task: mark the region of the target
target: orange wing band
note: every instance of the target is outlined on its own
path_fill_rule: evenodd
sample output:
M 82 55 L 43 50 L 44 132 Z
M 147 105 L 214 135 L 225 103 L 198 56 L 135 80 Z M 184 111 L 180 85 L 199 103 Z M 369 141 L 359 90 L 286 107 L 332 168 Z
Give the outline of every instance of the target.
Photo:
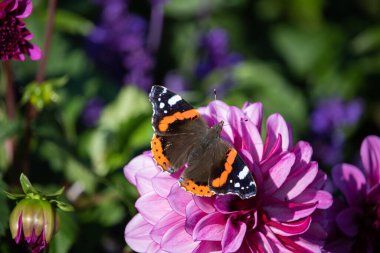
M 177 112 L 172 115 L 164 117 L 159 123 L 159 125 L 158 127 L 161 132 L 166 132 L 169 126 L 169 125 L 178 120 L 191 119 L 195 119 L 199 117 L 200 115 L 196 109 L 192 109 L 182 112 Z
M 226 161 L 224 165 L 224 169 L 220 176 L 220 177 L 214 179 L 211 184 L 212 184 L 213 187 L 217 188 L 221 187 L 226 184 L 228 176 L 231 173 L 232 169 L 232 165 L 237 155 L 237 151 L 235 149 L 231 148 L 227 153 L 227 157 Z
M 209 197 L 215 194 L 212 192 L 208 186 L 204 185 L 197 185 L 194 181 L 187 179 L 182 182 L 180 182 L 180 186 L 186 190 L 196 195 L 201 196 L 205 196 Z
M 153 137 L 151 141 L 151 145 L 153 156 L 154 159 L 161 168 L 165 171 L 167 171 L 171 166 L 170 162 L 169 161 L 165 155 L 163 153 L 163 149 L 162 144 L 159 138 L 155 135 L 153 135 Z

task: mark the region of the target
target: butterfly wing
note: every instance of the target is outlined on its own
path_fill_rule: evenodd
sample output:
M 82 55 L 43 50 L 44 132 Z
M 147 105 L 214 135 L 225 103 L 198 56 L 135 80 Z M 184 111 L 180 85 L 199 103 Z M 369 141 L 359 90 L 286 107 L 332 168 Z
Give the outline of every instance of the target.
M 206 123 L 196 109 L 195 109 L 177 94 L 174 93 L 161 86 L 153 86 L 149 96 L 151 102 L 153 107 L 152 125 L 155 132 L 151 142 L 153 157 L 159 166 L 164 170 L 173 173 L 186 163 L 191 150 L 202 137 L 206 134 L 208 127 Z
M 191 192 L 196 195 L 203 196 L 211 196 L 216 193 L 219 194 L 233 194 L 238 195 L 241 199 L 246 199 L 256 195 L 256 184 L 250 171 L 236 151 L 232 146 L 223 140 L 218 139 L 206 150 L 201 154 L 190 154 L 194 157 L 189 158 L 189 165 L 181 176 L 180 185 L 186 190 Z

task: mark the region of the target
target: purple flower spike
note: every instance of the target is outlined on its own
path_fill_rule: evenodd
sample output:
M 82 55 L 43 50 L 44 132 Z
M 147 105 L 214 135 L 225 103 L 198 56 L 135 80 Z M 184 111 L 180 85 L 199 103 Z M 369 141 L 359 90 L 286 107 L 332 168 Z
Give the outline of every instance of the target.
M 329 239 L 329 243 L 326 248 L 334 252 L 372 252 L 380 252 L 380 155 L 380 138 L 376 136 L 368 136 L 362 143 L 360 152 L 364 169 L 362 170 L 350 164 L 344 164 L 338 165 L 333 168 L 333 180 L 338 189 L 342 192 L 347 204 L 339 208 L 335 215 L 335 221 L 338 228 L 341 233 L 336 233 Z
M 31 0 L 5 0 L 0 2 L 0 60 L 9 60 L 13 59 L 18 60 L 26 60 L 24 55 L 28 55 L 33 60 L 37 60 L 41 58 L 41 50 L 35 45 L 28 42 L 33 36 L 26 27 L 26 26 L 22 19 L 28 17 L 32 11 L 32 4 Z
M 232 144 L 254 175 L 257 186 L 257 196 L 244 200 L 232 195 L 219 195 L 211 197 L 198 197 L 180 188 L 178 182 L 178 172 L 171 175 L 162 172 L 153 159 L 150 150 L 136 157 L 124 167 L 124 173 L 129 182 L 136 186 L 140 196 L 135 205 L 139 213 L 126 225 L 125 238 L 128 245 L 137 252 L 242 252 L 321 252 L 326 233 L 318 220 L 318 213 L 332 205 L 332 195 L 323 189 L 327 176 L 318 167 L 317 163 L 311 160 L 312 148 L 307 142 L 301 141 L 293 146 L 291 129 L 280 114 L 273 114 L 266 121 L 266 135 L 263 142 L 261 127 L 263 111 L 261 103 L 246 103 L 242 109 L 228 105 L 220 101 L 213 101 L 208 106 L 198 109 L 208 124 L 212 125 L 223 120 L 226 124 L 221 134 L 223 138 Z

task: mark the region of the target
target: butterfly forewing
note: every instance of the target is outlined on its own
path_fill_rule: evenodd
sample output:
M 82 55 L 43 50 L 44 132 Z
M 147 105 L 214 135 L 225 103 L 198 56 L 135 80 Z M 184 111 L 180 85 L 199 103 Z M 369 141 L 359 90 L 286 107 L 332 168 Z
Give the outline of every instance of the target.
M 161 86 L 153 86 L 150 96 L 150 100 L 153 107 L 152 125 L 155 131 L 154 135 L 151 142 L 153 157 L 163 170 L 173 173 L 186 163 L 191 149 L 202 137 L 207 130 L 208 126 L 198 112 L 190 105 L 178 95 Z

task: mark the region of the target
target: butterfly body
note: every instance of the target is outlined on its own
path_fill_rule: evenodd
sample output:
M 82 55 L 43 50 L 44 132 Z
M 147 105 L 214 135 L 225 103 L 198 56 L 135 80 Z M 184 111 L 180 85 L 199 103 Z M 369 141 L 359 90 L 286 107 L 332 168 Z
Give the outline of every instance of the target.
M 182 188 L 198 196 L 211 196 L 215 194 L 235 194 L 245 199 L 256 195 L 256 184 L 250 171 L 236 151 L 231 145 L 220 137 L 224 122 L 222 121 L 211 127 L 209 127 L 198 111 L 190 105 L 178 95 L 161 86 L 153 86 L 149 97 L 153 107 L 152 126 L 155 132 L 152 139 L 151 143 L 153 158 L 162 169 L 170 173 L 174 173 L 184 165 L 188 164 L 184 170 L 179 181 Z

